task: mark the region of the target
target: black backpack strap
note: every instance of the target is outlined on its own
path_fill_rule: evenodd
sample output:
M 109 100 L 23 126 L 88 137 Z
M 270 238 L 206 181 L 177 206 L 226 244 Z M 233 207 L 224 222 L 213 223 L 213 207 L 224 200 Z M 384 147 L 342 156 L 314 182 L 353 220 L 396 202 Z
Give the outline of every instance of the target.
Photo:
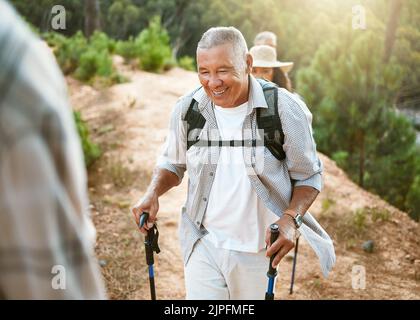
M 257 108 L 257 121 L 258 129 L 264 129 L 264 144 L 274 156 L 279 160 L 284 160 L 286 156 L 283 149 L 284 139 L 284 135 L 278 110 L 278 87 L 273 83 L 259 79 L 257 79 L 263 89 L 264 95 L 268 108 Z M 199 141 L 198 138 L 205 124 L 206 120 L 200 112 L 198 108 L 198 103 L 193 97 L 183 120 L 187 121 L 187 150 Z M 210 146 L 211 144 L 206 141 L 203 146 Z M 233 146 L 239 146 L 244 144 L 235 143 L 234 141 Z M 224 143 L 219 141 L 219 146 L 225 145 Z M 228 143 L 232 146 L 232 142 Z
M 187 123 L 187 150 L 193 145 L 198 142 L 198 138 L 202 129 L 203 129 L 206 120 L 200 112 L 198 108 L 198 102 L 193 98 L 186 113 L 184 119 Z
M 278 86 L 273 83 L 263 80 L 257 79 L 263 89 L 264 95 L 268 108 L 257 108 L 257 121 L 258 129 L 264 130 L 264 144 L 277 159 L 281 161 L 285 159 L 286 155 L 283 149 L 284 139 L 284 134 L 282 128 L 281 120 L 278 111 Z

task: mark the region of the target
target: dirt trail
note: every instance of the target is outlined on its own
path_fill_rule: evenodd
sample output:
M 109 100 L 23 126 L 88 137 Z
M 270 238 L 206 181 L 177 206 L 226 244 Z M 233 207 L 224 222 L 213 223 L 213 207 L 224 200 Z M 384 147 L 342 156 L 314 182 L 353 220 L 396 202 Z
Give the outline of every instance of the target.
M 95 89 L 68 78 L 72 105 L 82 113 L 82 117 L 88 121 L 94 141 L 100 144 L 104 154 L 89 170 L 89 187 L 92 214 L 97 230 L 97 243 L 96 250 L 111 299 L 150 299 L 142 236 L 138 232 L 128 208 L 142 195 L 148 183 L 157 155 L 164 140 L 171 110 L 178 97 L 193 89 L 198 83 L 196 73 L 175 69 L 161 75 L 132 70 L 117 58 L 116 63 L 121 73 L 129 78 L 130 82 L 103 89 Z M 325 165 L 324 190 L 313 205 L 311 211 L 333 238 L 336 246 L 337 263 L 328 280 L 323 278 L 315 255 L 303 239 L 300 244 L 294 295 L 290 296 L 288 292 L 292 264 L 291 259 L 285 259 L 279 267 L 278 299 L 420 299 L 420 282 L 415 280 L 415 266 L 419 266 L 420 252 L 420 227 L 404 213 L 392 207 L 377 197 L 359 188 L 327 157 L 320 155 Z M 187 178 L 180 186 L 168 192 L 160 201 L 159 223 L 161 252 L 156 259 L 156 277 L 158 299 L 184 299 L 185 293 L 182 262 L 177 232 L 180 209 L 186 198 Z M 352 289 L 352 269 L 354 265 L 363 267 L 366 272 L 366 288 L 361 290 Z M 374 240 L 374 252 L 370 253 L 363 252 L 362 243 L 367 240 Z

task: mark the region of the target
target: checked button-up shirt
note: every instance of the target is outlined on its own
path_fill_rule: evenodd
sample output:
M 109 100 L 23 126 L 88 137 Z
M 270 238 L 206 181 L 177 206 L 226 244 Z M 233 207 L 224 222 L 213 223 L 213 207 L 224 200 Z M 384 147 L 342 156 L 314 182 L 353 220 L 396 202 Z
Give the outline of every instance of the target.
M 250 181 L 257 194 L 269 210 L 281 217 L 290 204 L 293 186 L 310 186 L 321 191 L 323 166 L 317 154 L 311 125 L 312 116 L 304 102 L 295 95 L 282 88 L 278 88 L 278 109 L 284 134 L 284 150 L 287 157 L 282 161 L 277 160 L 261 142 L 263 135 L 257 127 L 256 108 L 268 108 L 262 88 L 255 78 L 250 75 L 250 89 L 247 114 L 243 123 L 243 136 L 245 143 L 239 147 L 243 148 L 244 161 Z M 184 118 L 193 98 L 197 101 L 199 110 L 206 120 L 205 124 L 199 135 L 199 141 L 217 141 L 220 137 L 212 103 L 203 88 L 199 88 L 180 98 L 174 108 L 171 116 L 169 132 L 162 153 L 157 162 L 157 166 L 174 172 L 181 180 L 187 170 L 189 180 L 187 200 L 183 207 L 179 233 L 184 260 L 186 265 L 197 240 L 209 233 L 202 224 L 215 175 L 220 151 L 219 143 L 215 143 L 210 146 L 206 143 L 193 145 L 187 151 L 187 124 Z M 304 216 L 302 225 L 299 230 L 318 256 L 323 273 L 326 277 L 336 261 L 332 240 L 311 214 L 307 212 Z

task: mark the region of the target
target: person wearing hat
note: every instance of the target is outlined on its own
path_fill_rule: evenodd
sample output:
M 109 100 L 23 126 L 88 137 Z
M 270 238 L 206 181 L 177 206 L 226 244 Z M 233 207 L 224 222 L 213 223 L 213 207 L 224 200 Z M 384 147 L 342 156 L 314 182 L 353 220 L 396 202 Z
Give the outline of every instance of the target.
M 273 47 L 275 50 L 277 46 L 277 36 L 272 32 L 268 31 L 264 31 L 257 34 L 254 40 L 254 46 L 261 45 L 267 45 Z
M 258 45 L 250 48 L 250 53 L 253 58 L 253 64 L 252 73 L 254 77 L 264 79 L 272 82 L 278 85 L 279 87 L 284 88 L 291 92 L 293 92 L 291 81 L 288 76 L 288 72 L 290 72 L 293 67 L 293 62 L 282 62 L 277 60 L 275 48 L 267 45 Z

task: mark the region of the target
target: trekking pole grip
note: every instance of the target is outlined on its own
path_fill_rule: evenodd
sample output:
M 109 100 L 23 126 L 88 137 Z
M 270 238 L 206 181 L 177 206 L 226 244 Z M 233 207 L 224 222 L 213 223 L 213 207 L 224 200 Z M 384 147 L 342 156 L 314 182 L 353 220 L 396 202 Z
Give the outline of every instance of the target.
M 145 237 L 145 242 L 144 240 L 145 247 L 146 261 L 149 266 L 154 264 L 154 260 L 153 253 L 152 243 L 154 235 L 154 228 L 149 228 L 151 229 L 147 230 L 147 234 Z M 140 218 L 139 226 L 140 228 L 144 226 L 147 222 L 149 217 L 149 213 L 147 212 L 143 212 Z
M 274 223 L 270 225 L 270 245 L 272 245 L 277 239 L 279 235 L 279 226 L 276 224 Z M 277 275 L 277 271 L 275 267 L 274 269 L 272 266 L 272 263 L 274 259 L 276 254 L 274 253 L 273 253 L 270 258 L 269 271 L 268 269 L 267 276 L 270 277 L 274 277 Z
M 139 226 L 141 229 L 146 222 L 147 222 L 149 215 L 149 213 L 147 212 L 142 212 L 142 213 L 139 220 Z

